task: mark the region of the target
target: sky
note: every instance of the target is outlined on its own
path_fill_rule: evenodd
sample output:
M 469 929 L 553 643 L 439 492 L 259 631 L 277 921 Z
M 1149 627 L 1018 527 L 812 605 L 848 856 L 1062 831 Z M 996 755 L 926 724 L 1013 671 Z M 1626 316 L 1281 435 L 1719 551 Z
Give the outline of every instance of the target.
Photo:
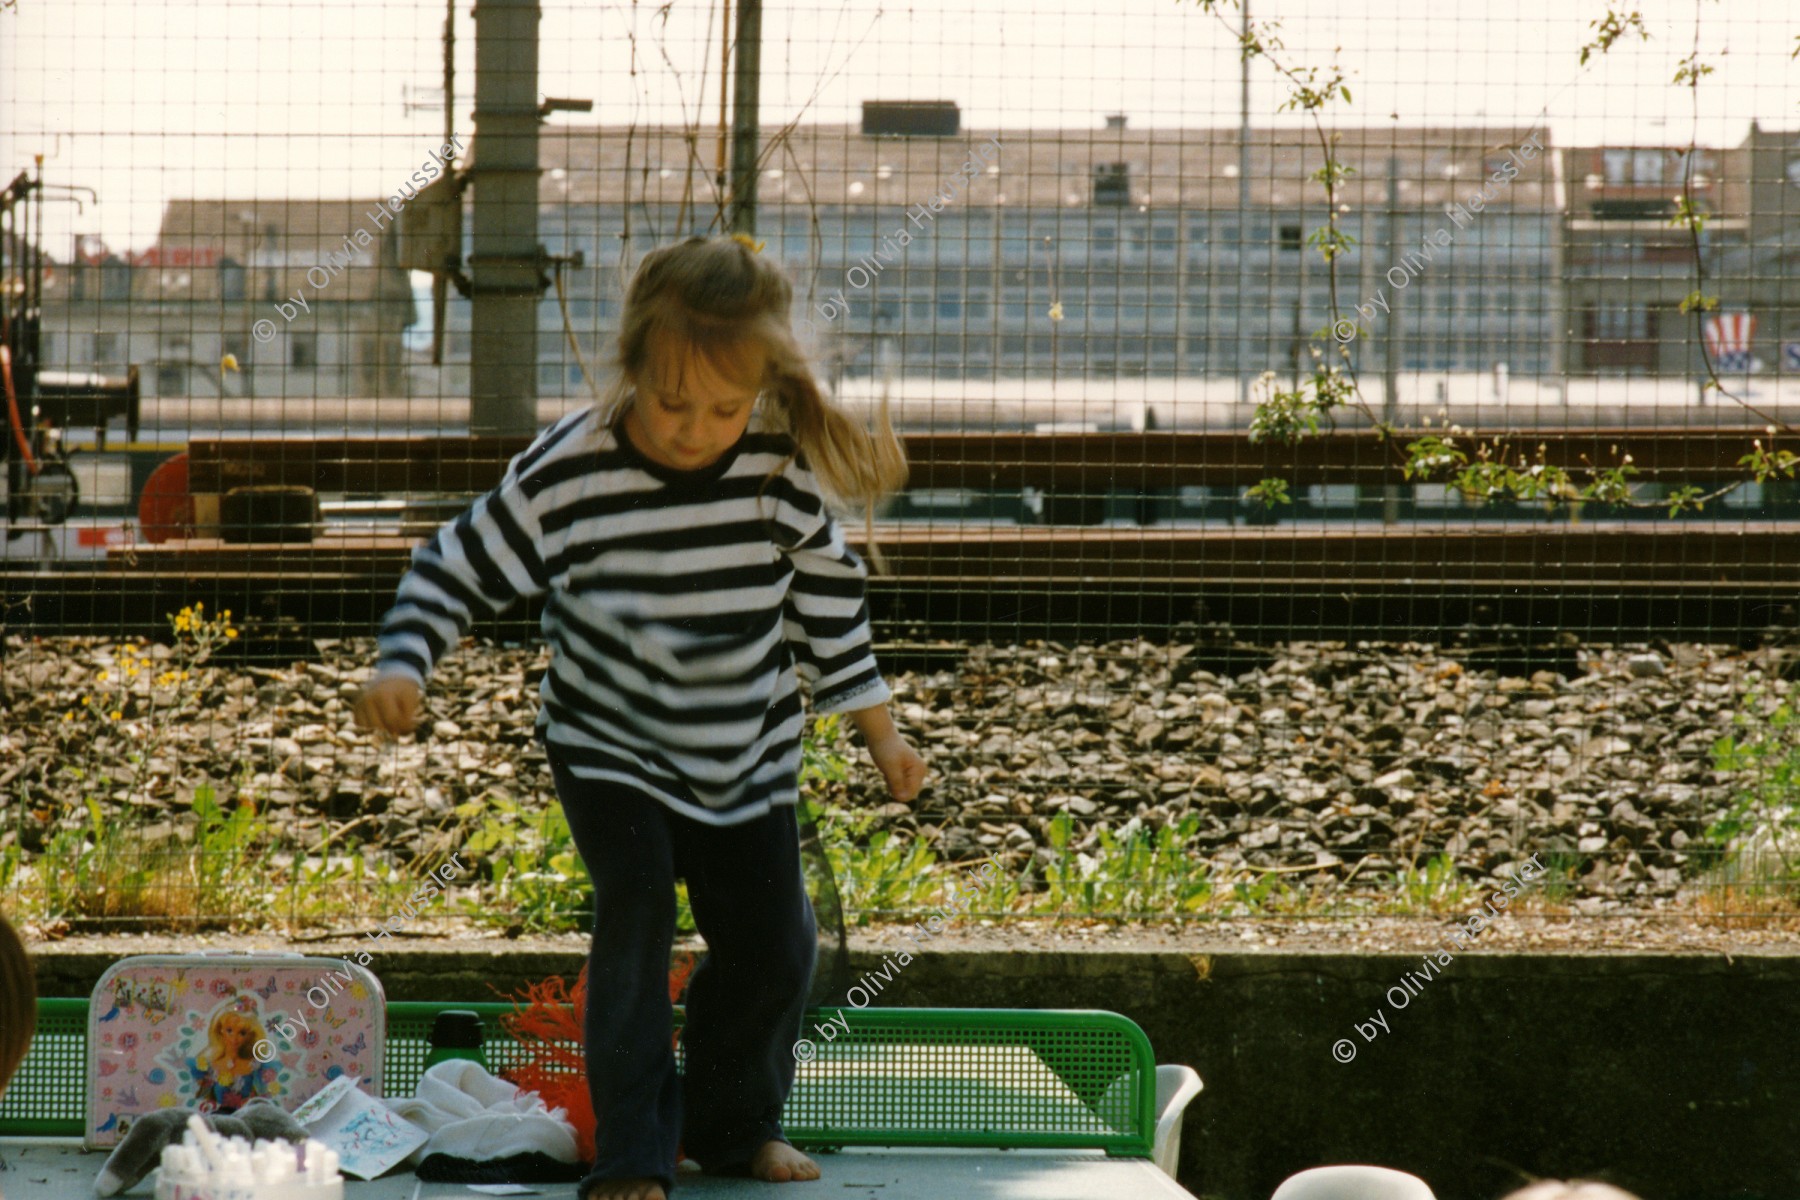
M 441 140 L 441 108 L 406 110 L 405 96 L 442 84 L 443 0 L 15 0 L 0 12 L 0 177 L 11 179 L 43 153 L 46 182 L 94 189 L 100 203 L 46 205 L 46 244 L 64 258 L 74 233 L 101 235 L 112 248 L 140 250 L 153 243 L 164 203 L 173 198 L 358 198 L 390 194 Z M 1343 72 L 1353 100 L 1327 109 L 1327 126 L 1486 124 L 1525 129 L 1544 117 L 1557 144 L 1737 144 L 1751 122 L 1800 132 L 1800 11 L 1788 0 L 1632 0 L 1652 38 L 1627 37 L 1583 69 L 1577 57 L 1605 0 L 1250 0 L 1255 22 L 1277 21 L 1283 61 Z M 856 123 L 864 99 L 950 99 L 961 107 L 965 126 L 1098 131 L 1107 113 L 1126 112 L 1132 129 L 1231 126 L 1239 121 L 1238 11 L 1221 3 L 1222 20 L 1195 0 L 992 0 L 972 7 L 964 0 L 767 4 L 764 20 L 762 119 Z M 551 124 L 717 121 L 720 4 L 676 1 L 667 5 L 541 0 L 541 91 L 595 101 L 593 114 L 555 114 Z M 457 130 L 472 132 L 475 34 L 471 0 L 455 0 Z M 1262 61 L 1253 68 L 1250 108 L 1254 125 L 1293 124 L 1301 118 L 1279 111 L 1289 87 Z M 1669 82 L 1694 48 L 1717 69 L 1695 90 Z

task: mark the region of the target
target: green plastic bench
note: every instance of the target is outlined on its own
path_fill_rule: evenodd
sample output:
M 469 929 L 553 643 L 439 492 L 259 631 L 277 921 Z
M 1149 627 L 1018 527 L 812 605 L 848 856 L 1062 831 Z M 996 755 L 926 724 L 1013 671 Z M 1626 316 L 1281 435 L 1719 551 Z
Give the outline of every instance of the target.
M 1150 1158 L 1157 1121 L 1156 1069 L 1147 1037 L 1135 1023 L 1120 1014 L 1089 1010 L 861 1009 L 809 1011 L 804 1025 L 816 1053 L 801 1063 L 782 1119 L 788 1137 L 801 1147 L 886 1146 L 1103 1150 L 1112 1156 Z M 40 1000 L 36 1039 L 0 1104 L 0 1135 L 83 1136 L 84 1124 L 87 999 Z M 503 1003 L 392 1002 L 388 1006 L 388 1037 L 383 1083 L 387 1096 L 410 1096 L 423 1069 L 433 1019 L 446 1008 L 473 1011 L 483 1020 L 487 1064 L 497 1074 L 521 1062 L 519 1047 L 500 1029 L 499 1018 L 514 1009 Z M 840 1016 L 848 1026 L 828 1041 L 812 1029 Z M 684 1023 L 683 1009 L 675 1009 L 675 1027 Z

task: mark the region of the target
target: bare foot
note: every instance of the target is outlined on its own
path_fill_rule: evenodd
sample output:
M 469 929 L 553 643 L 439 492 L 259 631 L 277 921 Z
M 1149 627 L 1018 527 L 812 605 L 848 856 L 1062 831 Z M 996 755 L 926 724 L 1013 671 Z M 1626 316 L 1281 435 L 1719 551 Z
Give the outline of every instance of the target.
M 651 1179 L 621 1179 L 602 1181 L 583 1193 L 582 1200 L 667 1200 L 666 1194 L 660 1183 Z
M 818 1180 L 821 1175 L 820 1169 L 815 1162 L 785 1142 L 772 1139 L 763 1144 L 753 1157 L 749 1170 L 754 1177 L 767 1181 L 780 1182 Z

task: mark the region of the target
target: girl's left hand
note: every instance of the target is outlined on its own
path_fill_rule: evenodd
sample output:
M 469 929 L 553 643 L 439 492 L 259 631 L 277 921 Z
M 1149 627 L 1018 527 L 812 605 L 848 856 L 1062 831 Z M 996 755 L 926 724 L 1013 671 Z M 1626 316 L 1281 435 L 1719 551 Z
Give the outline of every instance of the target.
M 918 795 L 928 770 L 924 761 L 903 738 L 897 734 L 871 743 L 869 749 L 875 764 L 883 773 L 891 794 L 896 801 L 909 802 Z

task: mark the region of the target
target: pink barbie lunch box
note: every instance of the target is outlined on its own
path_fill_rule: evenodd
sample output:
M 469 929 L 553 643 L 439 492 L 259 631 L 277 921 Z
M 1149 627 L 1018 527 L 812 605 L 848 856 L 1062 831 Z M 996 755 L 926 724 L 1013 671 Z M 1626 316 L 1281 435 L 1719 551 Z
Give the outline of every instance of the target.
M 385 997 L 378 979 L 355 959 L 311 958 L 296 954 L 141 955 L 121 960 L 101 976 L 90 1001 L 85 1079 L 88 1089 L 85 1145 L 91 1149 L 115 1146 L 137 1118 L 163 1108 L 193 1108 L 203 1112 L 232 1112 L 255 1096 L 270 1097 L 290 1112 L 341 1074 L 358 1076 L 369 1095 L 380 1098 L 385 1050 Z

